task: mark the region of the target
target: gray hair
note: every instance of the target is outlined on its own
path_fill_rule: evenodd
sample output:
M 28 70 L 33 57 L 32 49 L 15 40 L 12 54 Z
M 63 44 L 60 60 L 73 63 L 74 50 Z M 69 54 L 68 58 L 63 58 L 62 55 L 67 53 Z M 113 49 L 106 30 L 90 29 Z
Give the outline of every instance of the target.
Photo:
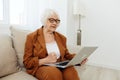
M 41 21 L 42 25 L 45 25 L 46 22 L 49 17 L 55 14 L 56 16 L 57 14 L 58 18 L 60 18 L 58 14 L 55 10 L 51 9 L 46 9 L 41 17 Z

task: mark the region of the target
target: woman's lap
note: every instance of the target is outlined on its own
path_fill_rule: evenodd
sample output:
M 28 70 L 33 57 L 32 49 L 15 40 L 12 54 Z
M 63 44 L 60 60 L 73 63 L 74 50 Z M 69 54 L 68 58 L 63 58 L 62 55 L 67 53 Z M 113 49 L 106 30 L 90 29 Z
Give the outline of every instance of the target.
M 40 66 L 35 75 L 39 80 L 62 80 L 62 73 L 58 68 L 50 66 L 42 66 L 41 68 Z
M 79 78 L 75 69 L 73 68 L 75 67 L 69 67 L 64 69 L 60 69 L 52 66 L 43 66 L 39 67 L 39 68 L 36 73 L 35 76 L 40 80 L 79 80 Z

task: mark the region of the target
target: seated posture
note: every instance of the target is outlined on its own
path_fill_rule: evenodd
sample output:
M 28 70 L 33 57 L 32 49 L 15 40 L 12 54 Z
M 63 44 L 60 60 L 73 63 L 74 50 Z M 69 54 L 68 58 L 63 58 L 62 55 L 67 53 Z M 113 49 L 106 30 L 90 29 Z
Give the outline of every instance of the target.
M 25 45 L 25 49 L 24 60 L 23 62 L 28 73 L 34 76 L 39 80 L 80 80 L 79 76 L 78 76 L 77 72 L 74 68 L 74 66 L 71 66 L 63 69 L 52 66 L 46 66 L 43 64 L 49 63 L 53 63 L 67 60 L 71 60 L 74 56 L 76 54 L 70 54 L 67 48 L 66 43 L 66 37 L 63 35 L 55 31 L 58 26 L 59 26 L 60 20 L 60 19 L 57 13 L 53 10 L 49 9 L 48 11 L 47 9 L 41 19 L 43 26 L 38 29 L 35 31 L 27 35 L 27 37 Z M 82 64 L 86 62 L 86 60 L 85 60 L 80 64 Z

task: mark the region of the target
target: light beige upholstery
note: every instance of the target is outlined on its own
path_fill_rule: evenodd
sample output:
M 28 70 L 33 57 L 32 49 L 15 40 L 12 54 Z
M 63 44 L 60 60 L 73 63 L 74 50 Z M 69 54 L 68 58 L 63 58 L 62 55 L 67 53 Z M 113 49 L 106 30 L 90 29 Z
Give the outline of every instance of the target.
M 17 60 L 17 56 L 16 58 L 15 52 L 12 46 L 12 42 L 10 36 L 4 33 L 2 34 L 0 34 L 0 77 L 8 75 L 14 73 L 18 71 Z
M 10 26 L 6 25 L 0 25 L 0 26 L 2 29 L 0 31 L 0 80 L 37 80 L 36 78 L 32 76 L 25 72 L 25 68 L 23 66 L 22 60 L 24 52 L 24 47 L 25 39 L 28 32 L 29 34 L 29 29 L 28 31 L 24 29 L 23 30 L 21 26 L 20 25 L 17 29 L 16 27 L 18 26 L 11 27 L 11 28 L 10 30 Z M 12 36 L 11 34 L 12 32 Z
M 23 71 L 20 71 L 11 75 L 9 75 L 0 79 L 1 80 L 37 80 L 37 79 Z
M 17 55 L 18 59 L 19 62 L 21 67 L 23 67 L 23 62 L 24 48 L 26 46 L 24 46 L 26 39 L 27 34 L 31 32 L 30 30 L 27 30 L 22 27 L 24 26 L 11 26 L 10 28 L 12 40 L 13 40 L 13 44 Z

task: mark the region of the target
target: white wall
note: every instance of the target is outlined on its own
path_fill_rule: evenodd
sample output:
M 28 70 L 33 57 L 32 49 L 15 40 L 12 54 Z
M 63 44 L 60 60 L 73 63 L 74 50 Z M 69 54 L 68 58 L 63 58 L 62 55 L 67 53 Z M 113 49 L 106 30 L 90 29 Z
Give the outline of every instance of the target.
M 120 57 L 120 49 L 119 51 L 120 45 L 120 35 L 119 37 L 120 31 L 120 8 L 120 1 L 118 0 L 80 0 L 85 4 L 86 8 L 86 16 L 82 21 L 81 28 L 82 26 L 82 46 L 86 45 L 90 46 L 94 46 L 94 45 L 99 47 L 89 59 L 88 64 L 91 64 L 106 67 L 117 69 L 119 69 L 120 71 L 120 63 L 119 65 Z M 74 25 L 76 25 L 75 22 L 73 26 L 72 18 L 73 19 L 75 19 L 71 17 L 71 20 L 69 20 L 69 28 L 67 30 L 69 31 L 66 33 L 70 33 L 70 32 L 75 30 L 77 28 L 73 28 Z M 76 38 L 73 39 L 72 37 L 76 37 L 73 35 L 70 39 L 71 34 L 76 34 L 74 32 L 69 35 L 70 34 L 66 34 L 69 36 L 69 40 L 72 39 L 74 41 L 76 41 Z M 69 2 L 69 5 L 72 5 L 72 2 Z M 72 42 L 73 44 L 76 42 Z M 69 15 L 71 14 L 70 12 Z
M 67 42 L 69 43 L 66 43 L 72 46 L 76 46 L 76 28 L 79 28 L 76 26 L 79 26 L 75 24 L 75 19 L 73 15 L 73 0 L 68 0 L 68 1 L 67 5 L 68 3 L 67 8 L 68 6 L 67 11 Z

